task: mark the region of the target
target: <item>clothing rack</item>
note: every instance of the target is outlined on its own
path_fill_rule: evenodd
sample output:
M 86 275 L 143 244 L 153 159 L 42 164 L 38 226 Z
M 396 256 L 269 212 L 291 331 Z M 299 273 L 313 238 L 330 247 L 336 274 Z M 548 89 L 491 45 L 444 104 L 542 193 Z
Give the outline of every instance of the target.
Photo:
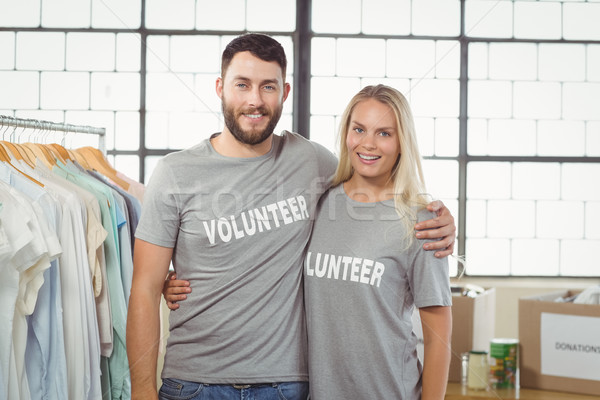
M 55 131 L 69 133 L 76 133 L 93 134 L 99 136 L 99 143 L 98 148 L 104 154 L 106 154 L 105 137 L 106 133 L 106 129 L 102 128 L 83 125 L 77 125 L 32 119 L 24 119 L 1 115 L 0 116 L 0 128 L 5 127 L 10 127 L 48 131 Z

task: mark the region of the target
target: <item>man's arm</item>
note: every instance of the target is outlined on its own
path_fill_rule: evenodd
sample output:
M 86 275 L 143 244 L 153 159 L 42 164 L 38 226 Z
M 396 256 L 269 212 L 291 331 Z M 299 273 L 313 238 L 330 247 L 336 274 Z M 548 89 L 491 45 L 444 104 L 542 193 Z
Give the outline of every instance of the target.
M 443 400 L 445 395 L 451 357 L 451 343 L 452 321 L 451 307 L 439 306 L 419 308 L 423 331 L 424 345 L 424 351 L 422 389 L 422 400 Z
M 438 239 L 437 241 L 424 243 L 423 248 L 426 250 L 439 250 L 434 255 L 438 258 L 442 258 L 453 254 L 456 232 L 456 228 L 453 217 L 450 212 L 439 199 L 428 204 L 427 209 L 436 213 L 436 217 L 432 219 L 420 222 L 415 225 L 415 230 L 417 230 L 416 237 L 420 239 Z
M 126 340 L 132 387 L 132 399 L 158 399 L 156 381 L 158 349 L 160 334 L 160 320 L 159 316 L 161 291 L 171 260 L 173 249 L 152 244 L 136 238 L 135 245 L 133 279 L 128 311 Z

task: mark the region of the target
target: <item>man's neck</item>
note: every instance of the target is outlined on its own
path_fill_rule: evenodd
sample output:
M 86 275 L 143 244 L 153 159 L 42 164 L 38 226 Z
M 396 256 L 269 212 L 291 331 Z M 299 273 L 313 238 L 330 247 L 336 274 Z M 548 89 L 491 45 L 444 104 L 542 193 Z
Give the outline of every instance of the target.
M 241 158 L 248 158 L 259 157 L 269 152 L 271 148 L 273 139 L 273 135 L 271 135 L 264 141 L 256 145 L 252 145 L 239 142 L 226 127 L 222 132 L 222 133 L 210 139 L 210 141 L 215 151 L 221 155 L 228 157 Z

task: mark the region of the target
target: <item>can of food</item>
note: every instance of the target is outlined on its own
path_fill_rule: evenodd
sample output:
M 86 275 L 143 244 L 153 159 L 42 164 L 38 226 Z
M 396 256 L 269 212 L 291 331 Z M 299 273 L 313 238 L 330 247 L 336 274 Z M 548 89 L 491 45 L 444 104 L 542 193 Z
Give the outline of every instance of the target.
M 518 339 L 506 339 L 492 339 L 490 346 L 490 386 L 493 388 L 519 388 L 519 358 L 518 353 L 519 347 L 519 343 Z

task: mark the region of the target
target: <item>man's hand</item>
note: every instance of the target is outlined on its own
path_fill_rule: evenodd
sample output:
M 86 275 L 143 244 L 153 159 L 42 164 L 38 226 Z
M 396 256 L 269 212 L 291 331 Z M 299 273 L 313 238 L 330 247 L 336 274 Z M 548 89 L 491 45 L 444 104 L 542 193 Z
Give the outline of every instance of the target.
M 434 253 L 435 257 L 442 258 L 452 254 L 454 250 L 456 232 L 456 228 L 453 217 L 442 201 L 436 200 L 427 205 L 427 209 L 436 213 L 437 217 L 432 219 L 420 222 L 415 225 L 416 237 L 420 239 L 439 239 L 436 241 L 428 242 L 423 245 L 424 250 L 441 250 Z

